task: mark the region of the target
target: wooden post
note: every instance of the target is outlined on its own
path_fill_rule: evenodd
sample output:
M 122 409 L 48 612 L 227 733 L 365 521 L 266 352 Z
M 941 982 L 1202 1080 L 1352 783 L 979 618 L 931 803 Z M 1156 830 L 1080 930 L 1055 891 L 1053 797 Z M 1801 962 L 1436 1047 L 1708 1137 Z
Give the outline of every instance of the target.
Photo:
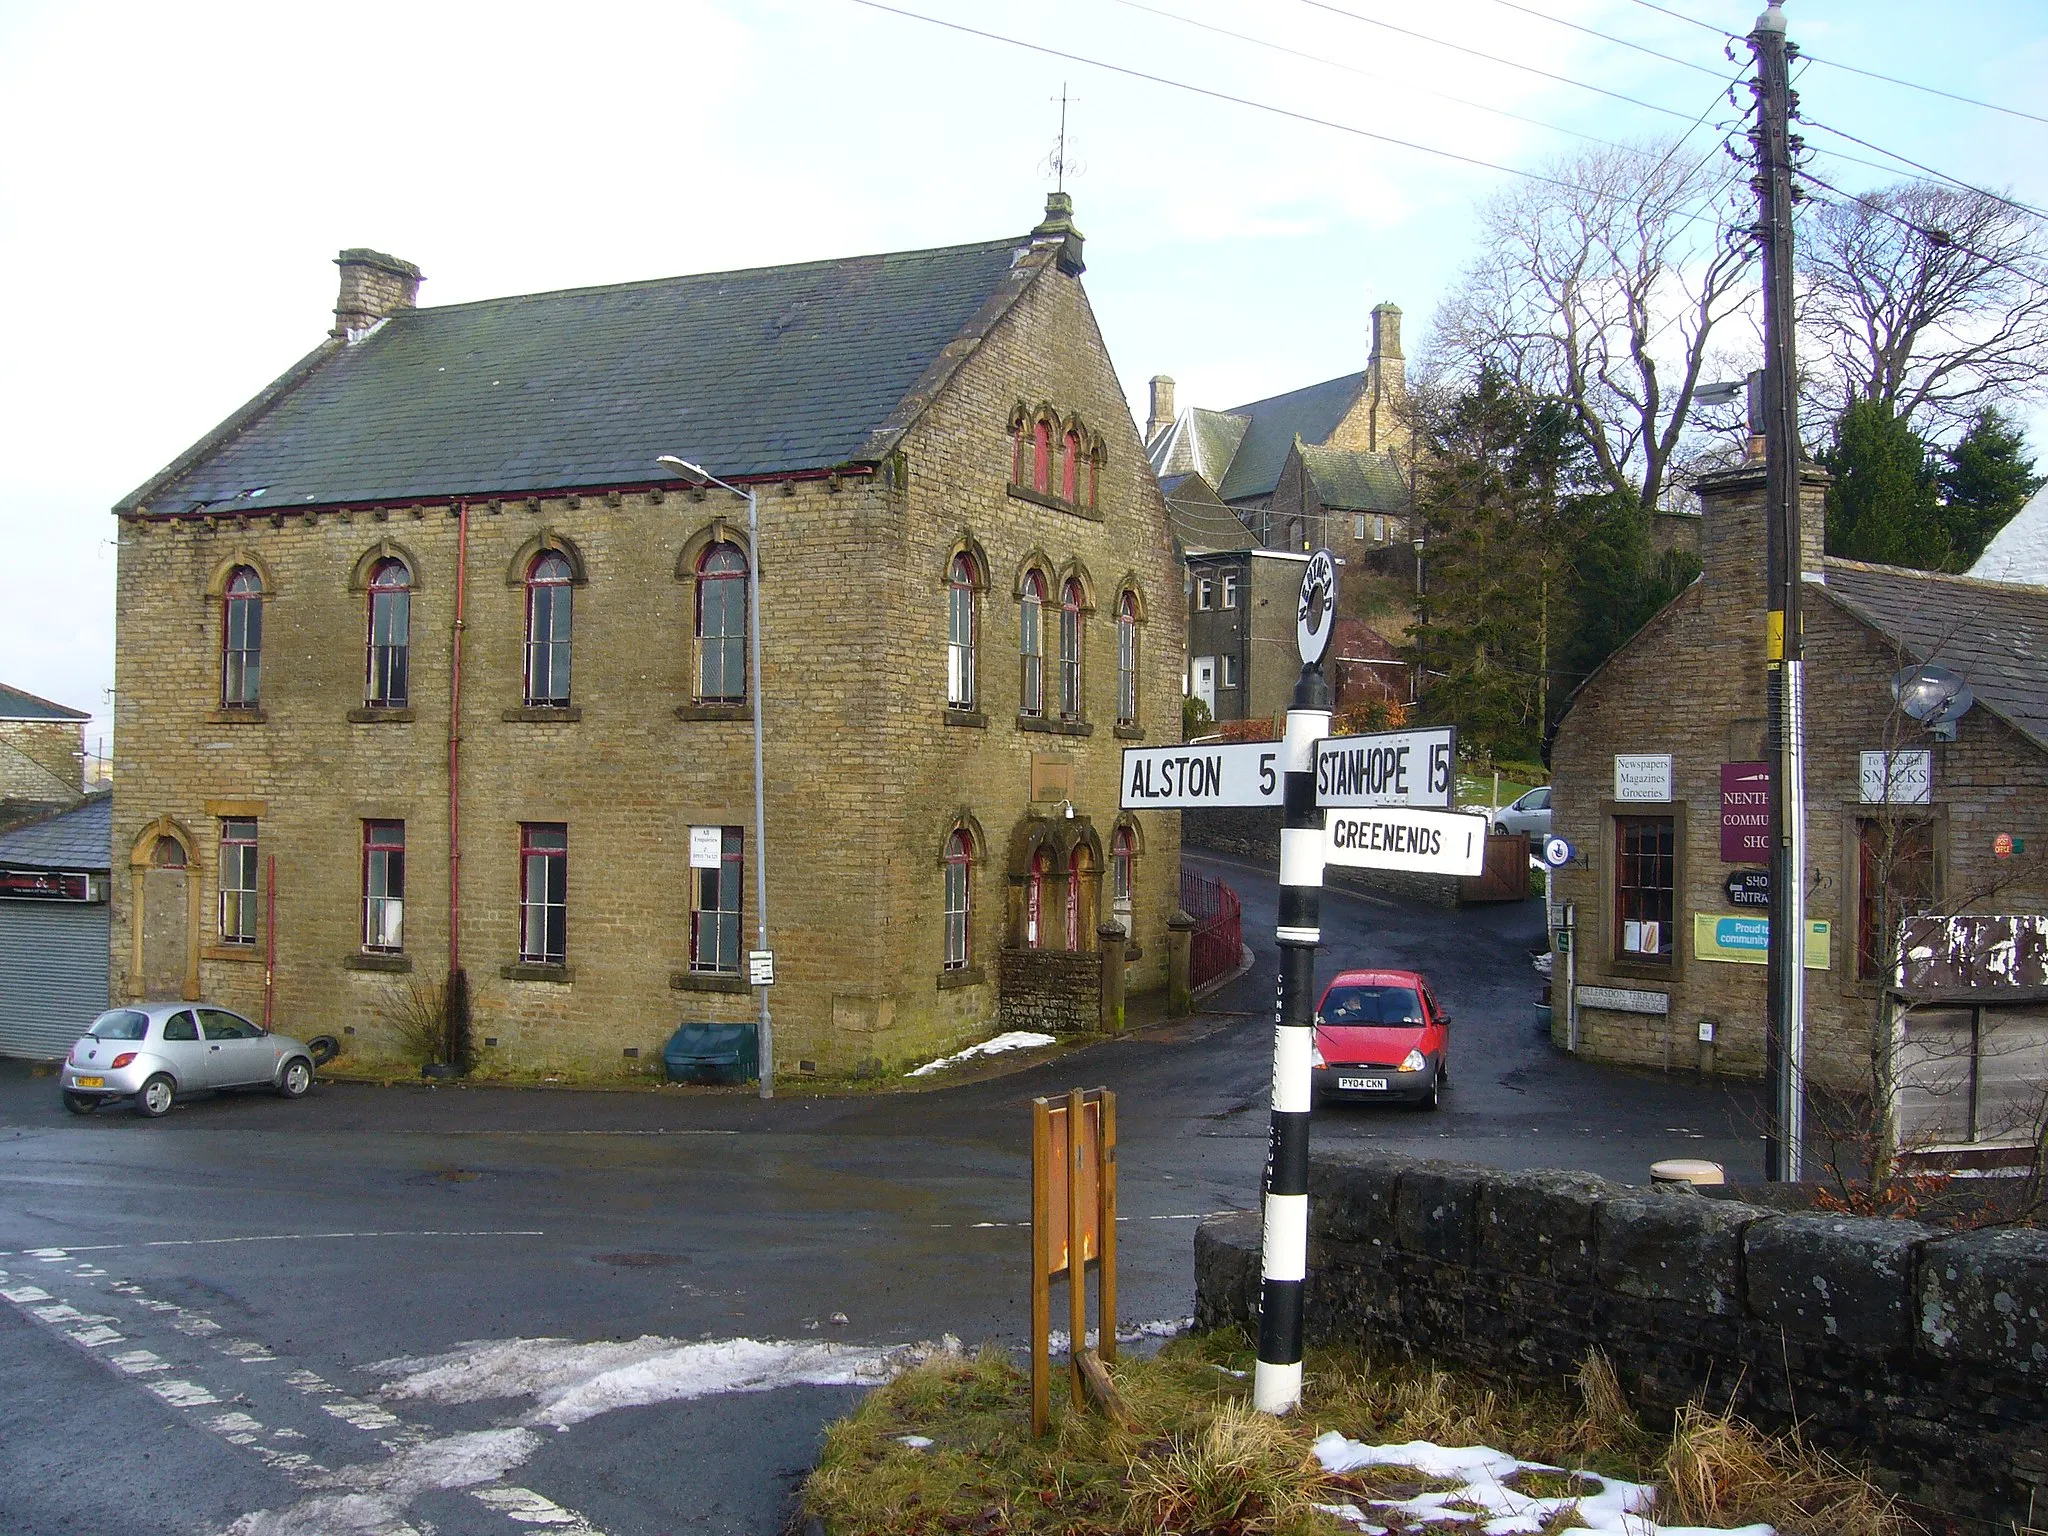
M 1050 1269 L 1053 1245 L 1050 1206 L 1050 1178 L 1051 1134 L 1049 1105 L 1042 1097 L 1033 1103 L 1033 1123 L 1031 1281 L 1031 1412 L 1033 1437 L 1045 1435 L 1050 1425 L 1049 1380 Z
M 1117 1203 L 1115 1094 L 1105 1089 L 1099 1092 L 1098 1111 L 1100 1118 L 1098 1149 L 1099 1249 L 1098 1289 L 1099 1341 L 1099 1359 L 1113 1363 L 1117 1358 L 1116 1319 L 1116 1227 Z
M 1067 1095 L 1067 1278 L 1069 1294 L 1070 1343 L 1070 1386 L 1072 1405 L 1078 1410 L 1084 1406 L 1084 1384 L 1079 1361 L 1085 1350 L 1087 1308 L 1086 1304 L 1085 1215 L 1082 1178 L 1085 1156 L 1084 1116 L 1086 1112 L 1084 1091 L 1076 1087 Z

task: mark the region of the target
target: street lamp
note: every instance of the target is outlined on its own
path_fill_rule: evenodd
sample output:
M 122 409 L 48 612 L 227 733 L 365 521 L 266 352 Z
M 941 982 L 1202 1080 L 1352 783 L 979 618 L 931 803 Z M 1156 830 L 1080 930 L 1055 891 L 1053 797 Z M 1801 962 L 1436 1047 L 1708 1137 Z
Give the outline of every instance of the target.
M 758 570 L 760 552 L 756 493 L 721 480 L 694 463 L 672 455 L 660 455 L 656 465 L 694 485 L 714 485 L 746 500 L 748 512 L 748 606 L 753 747 L 753 780 L 756 863 L 755 880 L 758 909 L 758 948 L 768 951 L 768 924 L 763 757 L 762 691 Z M 761 1099 L 773 1098 L 774 1055 L 768 984 L 760 985 L 759 1059 Z

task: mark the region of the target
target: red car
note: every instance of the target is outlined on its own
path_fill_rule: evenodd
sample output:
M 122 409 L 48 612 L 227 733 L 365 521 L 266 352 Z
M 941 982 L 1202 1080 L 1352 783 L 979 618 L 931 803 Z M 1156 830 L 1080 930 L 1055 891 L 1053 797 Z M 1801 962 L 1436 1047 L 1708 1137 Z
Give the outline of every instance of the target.
M 1447 1078 L 1448 1019 L 1421 973 L 1398 970 L 1360 969 L 1339 973 L 1325 989 L 1315 1015 L 1312 1085 L 1316 1099 L 1390 1100 L 1435 1110 Z

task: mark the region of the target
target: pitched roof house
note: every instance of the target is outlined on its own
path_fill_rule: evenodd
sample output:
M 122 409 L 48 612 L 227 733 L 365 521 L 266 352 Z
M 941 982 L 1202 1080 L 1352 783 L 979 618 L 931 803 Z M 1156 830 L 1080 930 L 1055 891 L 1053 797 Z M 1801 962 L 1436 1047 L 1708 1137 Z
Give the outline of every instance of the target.
M 1177 817 L 1119 813 L 1116 757 L 1123 741 L 1177 736 L 1183 618 L 1166 512 L 1082 287 L 1082 240 L 1063 194 L 1029 234 L 973 244 L 418 308 L 418 269 L 374 250 L 345 250 L 333 330 L 314 350 L 120 505 L 114 845 L 131 872 L 114 887 L 115 992 L 209 995 L 253 1010 L 272 942 L 277 1009 L 371 1057 L 397 1049 L 381 1014 L 402 977 L 470 973 L 479 1038 L 506 1065 L 638 1071 L 680 1021 L 742 1023 L 757 1012 L 743 961 L 766 883 L 778 1060 L 830 1069 L 936 1050 L 1006 1018 L 1091 1027 L 1127 970 L 1102 928 L 1130 936 L 1130 985 L 1162 984 L 1177 883 Z M 657 468 L 669 454 L 756 493 L 758 550 L 746 501 Z M 764 727 L 767 843 L 756 843 L 750 728 L 757 703 Z

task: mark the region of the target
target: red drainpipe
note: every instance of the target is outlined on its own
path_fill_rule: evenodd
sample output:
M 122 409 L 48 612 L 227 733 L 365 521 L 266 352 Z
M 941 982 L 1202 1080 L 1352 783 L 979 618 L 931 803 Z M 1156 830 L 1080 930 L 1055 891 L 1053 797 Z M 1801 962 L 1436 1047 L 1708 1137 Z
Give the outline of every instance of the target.
M 458 540 L 454 622 L 452 644 L 449 737 L 449 832 L 449 906 L 448 965 L 450 976 L 461 967 L 459 942 L 461 849 L 459 813 L 460 767 L 460 718 L 463 640 L 466 620 L 466 570 L 469 503 L 466 499 L 458 501 Z

